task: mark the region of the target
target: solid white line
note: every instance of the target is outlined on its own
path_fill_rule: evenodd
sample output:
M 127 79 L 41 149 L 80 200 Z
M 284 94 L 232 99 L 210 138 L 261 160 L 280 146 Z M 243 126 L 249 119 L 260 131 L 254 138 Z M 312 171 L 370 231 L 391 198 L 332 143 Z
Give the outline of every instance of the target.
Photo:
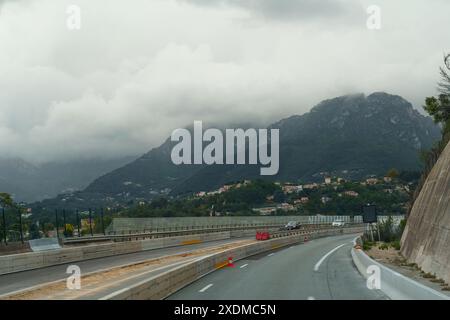
M 200 292 L 201 293 L 202 293 L 209 289 L 209 288 L 213 286 L 213 284 L 210 284 L 206 286 L 202 289 L 198 291 Z
M 247 267 L 248 265 L 249 264 L 245 264 L 240 267 L 241 269 Z
M 320 266 L 324 261 L 327 257 L 337 250 L 347 244 L 342 244 L 338 246 L 330 251 L 326 254 L 318 261 L 314 267 L 314 271 L 318 271 Z
M 176 266 L 180 267 L 184 265 L 182 263 L 187 264 L 197 259 L 195 258 L 191 259 L 187 260 L 189 261 L 183 261 L 179 262 L 147 271 L 134 276 L 133 276 L 120 280 L 114 283 L 117 283 L 122 282 L 136 277 L 137 276 L 141 276 L 145 274 L 145 273 L 149 273 L 172 267 L 172 266 Z M 139 282 L 123 288 L 113 292 L 105 296 L 98 299 L 99 300 L 109 300 L 110 298 L 115 296 L 130 289 L 135 286 L 145 282 L 149 280 L 146 279 Z M 178 267 L 176 267 L 172 269 L 167 271 L 168 272 L 176 269 Z

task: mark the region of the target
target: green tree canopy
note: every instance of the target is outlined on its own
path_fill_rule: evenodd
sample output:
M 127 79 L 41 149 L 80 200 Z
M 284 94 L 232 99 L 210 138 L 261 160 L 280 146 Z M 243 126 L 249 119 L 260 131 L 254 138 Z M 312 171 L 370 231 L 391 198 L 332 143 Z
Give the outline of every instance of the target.
M 443 125 L 443 133 L 444 135 L 450 132 L 450 68 L 450 54 L 447 54 L 444 58 L 444 66 L 440 68 L 441 80 L 438 84 L 438 87 L 440 94 L 438 97 L 427 97 L 425 103 L 424 110 L 428 112 L 432 117 L 435 122 Z
M 391 169 L 387 172 L 386 176 L 392 178 L 397 178 L 399 175 L 399 173 L 397 169 L 393 168 Z
M 450 54 L 446 54 L 444 58 L 444 66 L 440 68 L 441 80 L 438 84 L 439 91 L 443 94 L 448 96 L 449 94 L 450 96 L 450 73 L 449 75 L 450 69 Z
M 0 193 L 0 206 L 5 207 L 14 207 L 15 205 L 15 204 L 11 196 L 7 193 Z
M 440 94 L 438 98 L 434 97 L 426 97 L 426 104 L 424 108 L 433 118 L 436 123 L 440 123 L 444 125 L 444 134 L 450 130 L 450 95 Z

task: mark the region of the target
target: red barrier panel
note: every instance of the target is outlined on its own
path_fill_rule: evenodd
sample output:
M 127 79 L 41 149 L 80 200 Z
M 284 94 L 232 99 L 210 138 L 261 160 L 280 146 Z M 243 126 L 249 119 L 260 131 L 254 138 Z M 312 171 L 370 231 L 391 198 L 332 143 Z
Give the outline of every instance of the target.
M 270 235 L 269 232 L 257 232 L 256 235 L 256 240 L 266 240 L 270 239 Z

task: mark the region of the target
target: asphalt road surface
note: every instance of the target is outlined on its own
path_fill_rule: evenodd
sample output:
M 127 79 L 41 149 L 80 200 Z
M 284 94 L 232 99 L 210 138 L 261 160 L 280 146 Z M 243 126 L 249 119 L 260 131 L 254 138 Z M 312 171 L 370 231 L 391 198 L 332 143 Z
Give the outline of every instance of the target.
M 353 263 L 350 252 L 355 235 L 338 236 L 316 239 L 309 242 L 288 247 L 244 259 L 236 262 L 234 267 L 227 267 L 211 273 L 177 292 L 167 299 L 172 300 L 184 299 L 189 300 L 263 300 L 267 299 L 308 300 L 372 300 L 389 299 L 380 290 L 368 290 L 365 280 L 359 273 Z
M 158 249 L 140 252 L 93 259 L 89 260 L 64 264 L 26 271 L 3 275 L 0 275 L 0 295 L 10 293 L 45 283 L 65 279 L 69 276 L 66 272 L 69 265 L 75 265 L 79 266 L 83 274 L 133 263 L 169 255 L 174 255 L 188 252 L 199 249 L 231 243 L 244 240 L 247 238 L 233 238 L 230 239 L 206 242 L 198 244 Z

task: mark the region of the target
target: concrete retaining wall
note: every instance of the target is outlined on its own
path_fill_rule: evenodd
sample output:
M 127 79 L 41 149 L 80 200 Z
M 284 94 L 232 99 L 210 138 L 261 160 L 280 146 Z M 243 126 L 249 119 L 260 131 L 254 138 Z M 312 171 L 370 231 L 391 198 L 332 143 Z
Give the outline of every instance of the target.
M 360 249 L 353 248 L 351 254 L 354 262 L 359 272 L 367 279 L 371 274 L 367 273 L 368 267 L 374 265 L 379 267 L 380 269 L 381 290 L 390 298 L 396 300 L 450 300 L 450 298 L 444 294 L 419 283 L 396 272 L 379 263 L 372 259 Z
M 71 248 L 41 252 L 33 252 L 3 256 L 0 256 L 0 275 L 10 273 L 56 265 L 98 258 L 162 248 L 175 246 L 186 245 L 210 241 L 228 239 L 230 238 L 230 232 L 220 232 L 216 233 L 194 235 L 136 241 L 119 242 L 104 244 L 100 244 Z
M 175 268 L 141 282 L 131 287 L 125 288 L 119 291 L 104 297 L 103 300 L 156 300 L 163 299 L 214 270 L 221 268 L 227 265 L 227 260 L 230 256 L 235 261 L 257 254 L 295 243 L 303 242 L 306 233 L 310 239 L 348 233 L 358 233 L 364 230 L 360 227 L 355 228 L 337 229 L 333 229 L 313 231 L 299 231 L 294 235 L 286 237 L 263 241 L 238 247 L 197 259 L 197 260 Z
M 450 142 L 444 150 L 427 178 L 419 195 L 414 203 L 403 234 L 401 244 L 401 254 L 411 263 L 417 263 L 423 271 L 433 274 L 450 284 Z

